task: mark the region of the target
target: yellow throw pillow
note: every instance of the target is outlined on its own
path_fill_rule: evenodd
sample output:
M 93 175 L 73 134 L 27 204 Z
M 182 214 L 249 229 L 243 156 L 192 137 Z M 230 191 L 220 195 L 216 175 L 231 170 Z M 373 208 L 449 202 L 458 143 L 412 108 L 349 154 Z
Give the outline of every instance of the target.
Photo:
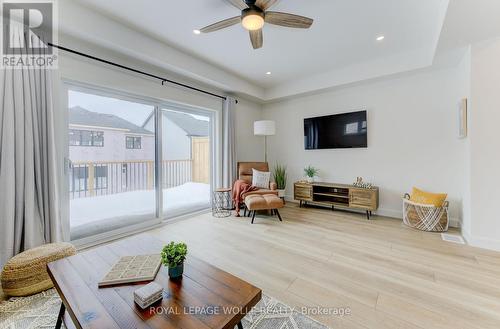
M 436 207 L 441 207 L 445 201 L 447 197 L 447 194 L 441 193 L 432 193 L 423 191 L 413 187 L 411 195 L 410 200 L 416 203 L 425 204 L 430 204 L 435 206 Z

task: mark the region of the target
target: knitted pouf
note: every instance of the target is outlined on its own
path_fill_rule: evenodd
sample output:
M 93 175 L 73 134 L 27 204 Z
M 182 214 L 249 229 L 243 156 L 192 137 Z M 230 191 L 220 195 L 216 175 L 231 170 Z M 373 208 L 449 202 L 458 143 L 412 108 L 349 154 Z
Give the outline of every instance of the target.
M 4 266 L 1 276 L 1 282 L 3 291 L 6 295 L 19 297 L 31 295 L 48 289 L 52 288 L 53 284 L 47 272 L 47 264 L 56 260 L 64 258 L 76 254 L 76 249 L 71 243 L 51 243 L 34 248 L 23 252 L 10 259 Z

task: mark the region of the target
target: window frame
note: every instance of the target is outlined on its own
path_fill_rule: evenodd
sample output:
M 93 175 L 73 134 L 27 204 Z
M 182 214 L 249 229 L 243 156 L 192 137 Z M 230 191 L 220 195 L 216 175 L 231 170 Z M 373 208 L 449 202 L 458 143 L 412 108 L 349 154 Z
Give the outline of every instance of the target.
M 125 145 L 126 149 L 133 150 L 138 150 L 142 149 L 142 136 L 125 136 Z M 132 139 L 132 147 L 129 147 L 129 139 Z M 137 141 L 139 141 L 138 143 L 139 147 L 135 147 L 137 146 Z
M 104 131 L 94 130 L 85 129 L 69 128 L 68 135 L 68 144 L 71 148 L 71 146 L 80 147 L 104 147 Z M 76 136 L 73 134 L 78 131 L 78 143 L 80 144 L 71 144 L 72 139 L 71 139 L 70 135 Z M 90 145 L 84 144 L 83 145 L 83 140 L 84 134 L 82 133 L 88 133 L 90 138 L 89 137 Z M 96 142 L 97 137 L 101 137 L 102 141 L 101 145 L 97 145 Z

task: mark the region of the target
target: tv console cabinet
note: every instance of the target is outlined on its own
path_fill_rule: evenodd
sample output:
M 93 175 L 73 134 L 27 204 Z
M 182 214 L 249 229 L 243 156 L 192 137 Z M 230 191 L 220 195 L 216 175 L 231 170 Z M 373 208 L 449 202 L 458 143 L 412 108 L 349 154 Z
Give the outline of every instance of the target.
M 379 191 L 378 187 L 366 188 L 362 188 L 351 185 L 330 183 L 318 182 L 311 183 L 303 182 L 296 182 L 294 185 L 294 199 L 300 201 L 300 207 L 309 203 L 331 207 L 332 211 L 337 206 L 342 208 L 360 210 L 366 211 L 367 220 L 370 220 L 371 212 L 378 209 L 379 199 Z

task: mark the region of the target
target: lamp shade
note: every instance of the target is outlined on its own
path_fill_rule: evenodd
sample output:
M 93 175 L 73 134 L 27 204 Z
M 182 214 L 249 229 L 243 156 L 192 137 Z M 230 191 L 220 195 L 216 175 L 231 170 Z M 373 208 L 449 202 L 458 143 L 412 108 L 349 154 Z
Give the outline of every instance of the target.
M 276 134 L 276 132 L 275 121 L 267 120 L 263 120 L 259 121 L 255 121 L 254 124 L 254 135 L 259 136 L 272 136 Z

